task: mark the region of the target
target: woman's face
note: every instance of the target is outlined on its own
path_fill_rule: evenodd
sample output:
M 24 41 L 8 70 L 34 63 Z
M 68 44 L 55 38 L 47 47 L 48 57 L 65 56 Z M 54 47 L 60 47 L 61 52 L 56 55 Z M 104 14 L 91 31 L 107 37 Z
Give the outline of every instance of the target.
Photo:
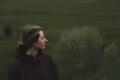
M 35 46 L 40 49 L 44 49 L 46 45 L 47 40 L 48 41 L 45 37 L 43 31 L 39 31 L 39 36 L 38 41 L 34 43 Z

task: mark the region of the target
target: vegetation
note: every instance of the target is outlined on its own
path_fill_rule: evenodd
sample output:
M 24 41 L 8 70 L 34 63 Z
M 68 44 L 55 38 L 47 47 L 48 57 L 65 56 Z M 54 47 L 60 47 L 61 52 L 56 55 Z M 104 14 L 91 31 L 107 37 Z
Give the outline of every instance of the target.
M 10 26 L 7 26 L 3 28 L 3 33 L 4 31 L 5 36 L 12 36 L 12 30 Z
M 95 28 L 85 27 L 81 27 L 83 28 L 72 29 L 68 31 L 66 29 L 66 31 L 62 33 L 62 37 L 60 37 L 58 44 L 59 45 L 54 47 L 54 48 L 58 54 L 54 54 L 54 58 L 56 59 L 59 66 L 60 72 L 61 72 L 62 80 L 87 80 L 92 79 L 92 77 L 98 73 L 110 63 L 115 61 L 116 59 L 120 58 L 120 54 L 118 47 L 114 44 L 109 45 L 111 46 L 103 46 L 106 44 L 103 42 L 103 38 L 100 35 Z
M 46 37 L 49 39 L 47 46 L 46 51 L 50 53 L 51 57 L 60 52 L 55 52 L 54 49 L 55 46 L 58 45 L 59 39 L 63 31 L 66 30 L 73 28 L 80 28 L 86 26 L 90 28 L 93 26 L 98 27 L 100 33 L 104 40 L 102 41 L 107 45 L 112 45 L 105 49 L 105 51 L 106 55 L 113 55 L 115 54 L 111 52 L 110 51 L 112 47 L 114 49 L 112 51 L 116 50 L 117 53 L 117 46 L 120 47 L 120 36 L 119 38 L 120 30 L 120 4 L 119 6 L 120 0 L 19 0 L 21 1 L 13 0 L 0 0 L 0 80 L 7 80 L 7 73 L 9 65 L 12 59 L 17 45 L 17 41 L 20 40 L 21 34 L 21 27 L 27 24 L 37 24 L 41 26 L 42 26 L 46 33 Z M 118 73 L 115 71 L 119 71 L 120 69 L 116 70 L 115 69 L 116 66 L 119 66 L 113 64 L 117 62 L 113 61 L 114 62 L 109 62 L 110 61 L 116 57 L 110 58 L 106 56 L 105 57 L 107 58 L 106 63 L 107 65 L 108 61 L 109 63 L 108 67 L 114 66 L 113 68 L 109 68 L 116 72 L 113 73 L 115 75 Z M 3 28 L 8 25 L 11 26 L 12 32 L 12 36 L 8 37 L 4 35 Z M 102 73 L 106 76 L 107 74 L 105 70 L 107 69 L 103 69 Z M 109 75 L 105 78 L 109 80 Z M 117 76 L 114 80 L 118 78 L 119 80 L 119 76 Z M 99 79 L 99 73 L 97 76 L 98 76 Z M 55 59 L 57 62 L 56 58 Z M 118 62 L 119 64 L 119 59 Z

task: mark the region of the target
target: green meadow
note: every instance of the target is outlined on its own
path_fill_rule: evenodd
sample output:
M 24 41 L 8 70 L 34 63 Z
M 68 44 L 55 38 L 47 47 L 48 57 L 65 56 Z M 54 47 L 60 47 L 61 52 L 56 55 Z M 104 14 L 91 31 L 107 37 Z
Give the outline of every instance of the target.
M 56 45 L 57 45 L 58 38 L 61 36 L 61 32 L 68 29 L 73 28 L 77 28 L 86 26 L 91 27 L 96 27 L 100 30 L 99 31 L 103 37 L 106 44 L 108 45 L 113 42 L 115 42 L 119 47 L 120 49 L 120 35 L 119 37 L 120 31 L 120 0 L 0 0 L 0 80 L 7 80 L 7 73 L 9 65 L 13 57 L 14 52 L 17 46 L 17 42 L 21 39 L 21 35 L 22 33 L 21 29 L 24 25 L 31 24 L 37 24 L 41 26 L 44 29 L 48 42 L 46 50 L 48 52 L 52 52 L 52 47 Z M 120 70 L 119 66 L 120 60 L 117 60 L 116 62 L 112 64 L 107 66 L 108 68 L 113 70 L 113 75 L 109 73 L 109 70 L 105 69 L 102 71 L 100 75 L 97 75 L 97 79 L 95 80 L 119 80 L 119 76 L 118 74 Z M 3 31 L 3 28 L 7 26 L 10 26 L 12 29 L 12 36 L 6 37 Z M 103 77 L 104 79 L 100 78 Z M 52 55 L 52 53 L 49 54 Z M 117 66 L 117 71 L 116 69 Z

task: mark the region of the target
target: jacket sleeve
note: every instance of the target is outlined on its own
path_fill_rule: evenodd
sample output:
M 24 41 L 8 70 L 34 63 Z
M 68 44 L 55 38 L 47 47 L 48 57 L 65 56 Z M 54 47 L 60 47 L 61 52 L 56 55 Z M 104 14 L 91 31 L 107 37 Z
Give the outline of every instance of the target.
M 8 71 L 8 80 L 20 80 L 17 70 L 14 63 L 11 63 Z

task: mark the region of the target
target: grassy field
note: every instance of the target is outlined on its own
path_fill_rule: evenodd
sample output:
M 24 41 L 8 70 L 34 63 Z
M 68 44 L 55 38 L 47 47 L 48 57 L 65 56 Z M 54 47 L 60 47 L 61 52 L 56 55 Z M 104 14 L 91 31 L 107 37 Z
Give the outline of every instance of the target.
M 47 50 L 48 52 L 51 51 L 53 45 L 54 46 L 56 44 L 61 32 L 66 29 L 78 27 L 88 26 L 91 27 L 98 27 L 100 32 L 104 39 L 107 44 L 113 42 L 117 43 L 120 48 L 120 36 L 119 38 L 120 30 L 120 4 L 119 6 L 120 1 L 118 0 L 19 0 L 21 1 L 13 0 L 0 0 L 0 80 L 6 80 L 7 78 L 7 74 L 8 66 L 13 56 L 13 52 L 14 52 L 16 45 L 18 39 L 19 41 L 21 34 L 21 30 L 20 32 L 21 27 L 27 24 L 37 24 L 42 26 L 46 32 L 46 36 L 48 39 L 49 40 Z M 12 28 L 13 32 L 13 33 L 12 37 L 5 37 L 3 33 L 3 28 L 7 26 L 9 26 Z

